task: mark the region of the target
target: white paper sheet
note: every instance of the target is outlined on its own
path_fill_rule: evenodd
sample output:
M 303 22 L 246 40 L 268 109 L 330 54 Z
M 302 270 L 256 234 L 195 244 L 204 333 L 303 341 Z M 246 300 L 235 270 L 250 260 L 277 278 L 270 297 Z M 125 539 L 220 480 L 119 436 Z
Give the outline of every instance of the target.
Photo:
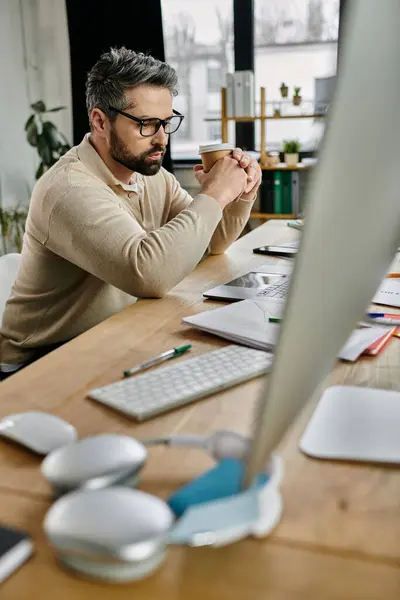
M 285 301 L 281 299 L 259 299 L 255 300 L 246 300 L 184 318 L 182 322 L 231 341 L 251 347 L 268 351 L 274 351 L 278 338 L 280 325 L 268 322 L 270 317 L 282 317 L 285 305 Z M 354 361 L 373 343 L 388 332 L 388 327 L 366 327 L 354 331 L 339 353 L 338 358 L 350 361 Z

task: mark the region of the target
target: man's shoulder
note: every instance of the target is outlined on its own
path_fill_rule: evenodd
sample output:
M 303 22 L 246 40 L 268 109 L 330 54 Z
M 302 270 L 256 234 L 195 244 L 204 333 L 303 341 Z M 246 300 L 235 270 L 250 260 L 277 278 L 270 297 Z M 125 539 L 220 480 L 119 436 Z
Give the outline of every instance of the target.
M 45 198 L 47 203 L 51 203 L 59 199 L 74 188 L 89 187 L 98 189 L 102 188 L 106 189 L 107 185 L 92 173 L 78 157 L 74 147 L 54 165 L 38 180 L 33 191 L 31 202 L 35 202 L 40 201 Z

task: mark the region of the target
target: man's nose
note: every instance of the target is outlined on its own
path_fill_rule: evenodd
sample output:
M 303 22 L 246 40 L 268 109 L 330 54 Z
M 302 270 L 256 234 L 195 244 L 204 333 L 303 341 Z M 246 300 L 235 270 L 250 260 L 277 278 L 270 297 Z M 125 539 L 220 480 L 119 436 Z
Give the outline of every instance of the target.
M 166 146 L 167 145 L 169 140 L 169 136 L 165 133 L 164 127 L 161 125 L 159 129 L 153 138 L 154 142 L 162 146 Z

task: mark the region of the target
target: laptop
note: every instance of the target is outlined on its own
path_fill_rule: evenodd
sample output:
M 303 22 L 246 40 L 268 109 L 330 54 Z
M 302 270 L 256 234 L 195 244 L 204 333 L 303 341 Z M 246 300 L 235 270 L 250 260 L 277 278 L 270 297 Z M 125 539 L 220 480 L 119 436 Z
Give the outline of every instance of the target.
M 203 296 L 209 299 L 228 301 L 233 302 L 260 297 L 267 298 L 285 298 L 287 294 L 290 282 L 290 276 L 293 269 L 293 265 L 288 266 L 264 264 L 253 269 L 249 272 L 222 285 L 217 286 L 204 292 Z

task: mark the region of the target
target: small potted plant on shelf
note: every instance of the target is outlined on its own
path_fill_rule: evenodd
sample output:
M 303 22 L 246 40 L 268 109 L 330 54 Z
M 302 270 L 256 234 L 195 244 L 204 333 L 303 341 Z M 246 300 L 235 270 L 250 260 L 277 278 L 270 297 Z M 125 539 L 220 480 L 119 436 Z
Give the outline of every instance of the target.
M 295 166 L 298 164 L 299 160 L 300 142 L 297 140 L 284 140 L 283 144 L 284 160 L 287 166 Z
M 279 107 L 274 107 L 273 114 L 274 117 L 279 117 L 281 116 L 281 112 Z
M 302 98 L 300 95 L 300 92 L 301 88 L 299 87 L 295 87 L 294 90 L 293 101 L 293 105 L 297 106 L 301 104 Z
M 280 87 L 280 91 L 282 98 L 286 98 L 288 95 L 288 87 L 283 81 Z

